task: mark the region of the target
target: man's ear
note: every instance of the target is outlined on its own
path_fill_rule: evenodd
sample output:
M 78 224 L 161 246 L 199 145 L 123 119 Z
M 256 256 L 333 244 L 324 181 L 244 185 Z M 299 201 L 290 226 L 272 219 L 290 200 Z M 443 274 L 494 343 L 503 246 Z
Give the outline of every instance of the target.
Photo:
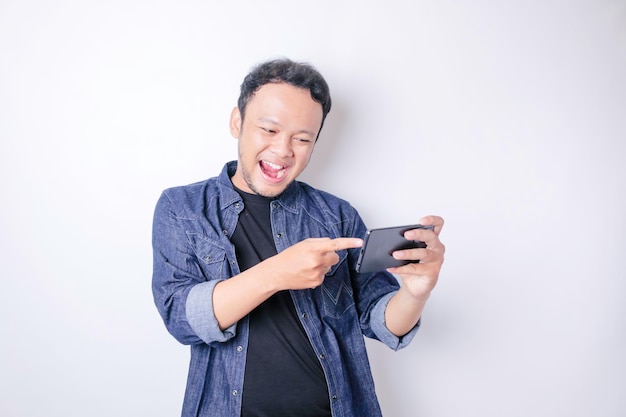
M 231 113 L 229 126 L 230 128 L 231 135 L 236 138 L 239 138 L 242 126 L 242 121 L 241 114 L 238 107 L 234 107 Z

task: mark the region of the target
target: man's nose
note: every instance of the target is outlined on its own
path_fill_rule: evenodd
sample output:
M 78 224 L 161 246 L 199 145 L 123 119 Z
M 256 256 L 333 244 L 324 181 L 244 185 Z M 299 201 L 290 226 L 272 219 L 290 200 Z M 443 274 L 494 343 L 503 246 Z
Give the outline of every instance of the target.
M 293 155 L 292 142 L 291 137 L 287 135 L 277 135 L 274 140 L 272 144 L 272 151 L 277 155 L 281 157 L 288 157 Z

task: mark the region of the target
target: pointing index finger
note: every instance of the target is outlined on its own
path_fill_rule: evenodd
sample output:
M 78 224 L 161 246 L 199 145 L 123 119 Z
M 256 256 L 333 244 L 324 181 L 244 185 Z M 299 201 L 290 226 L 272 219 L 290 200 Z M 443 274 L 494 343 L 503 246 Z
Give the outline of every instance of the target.
M 336 251 L 353 248 L 360 248 L 363 244 L 363 240 L 359 238 L 346 238 L 340 237 L 342 238 L 337 238 L 329 240 L 329 250 Z

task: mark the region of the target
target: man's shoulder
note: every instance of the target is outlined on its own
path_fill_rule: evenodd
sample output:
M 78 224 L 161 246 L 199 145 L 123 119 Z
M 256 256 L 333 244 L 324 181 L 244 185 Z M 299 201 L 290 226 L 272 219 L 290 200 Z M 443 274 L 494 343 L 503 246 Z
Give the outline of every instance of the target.
M 348 201 L 332 193 L 312 186 L 304 182 L 298 182 L 299 187 L 302 192 L 306 198 L 312 198 L 310 199 L 320 200 L 328 203 L 344 205 L 351 205 Z
M 174 186 L 167 188 L 163 191 L 163 195 L 168 197 L 177 201 L 187 201 L 190 199 L 204 198 L 208 195 L 217 193 L 220 186 L 219 184 L 225 181 L 229 184 L 228 176 L 229 171 L 234 169 L 231 162 L 226 164 L 219 175 L 206 179 L 183 185 Z
M 217 177 L 213 177 L 208 179 L 203 180 L 183 185 L 174 186 L 166 188 L 163 192 L 171 201 L 187 201 L 196 199 L 206 195 L 207 191 L 213 189 L 217 188 Z
M 298 182 L 299 188 L 301 190 L 302 204 L 307 207 L 308 210 L 313 210 L 313 207 L 315 207 L 328 216 L 330 216 L 336 219 L 345 218 L 351 218 L 359 214 L 349 201 L 330 192 L 316 188 L 304 182 Z
M 219 185 L 219 177 L 213 177 L 207 179 L 184 185 L 175 186 L 167 188 L 163 191 L 157 205 L 167 209 L 173 214 L 178 217 L 185 217 L 194 218 L 204 213 L 212 207 L 217 207 L 220 196 Z

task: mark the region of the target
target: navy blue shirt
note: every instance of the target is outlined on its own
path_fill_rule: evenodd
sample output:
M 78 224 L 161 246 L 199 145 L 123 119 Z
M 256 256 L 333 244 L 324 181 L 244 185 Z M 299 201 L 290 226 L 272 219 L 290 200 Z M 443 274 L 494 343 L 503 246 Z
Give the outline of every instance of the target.
M 156 205 L 153 223 L 153 269 L 152 288 L 155 303 L 168 331 L 180 342 L 191 346 L 191 358 L 182 416 L 240 417 L 243 385 L 249 334 L 249 318 L 245 317 L 226 329 L 221 329 L 213 312 L 212 295 L 216 284 L 240 273 L 234 246 L 230 240 L 235 230 L 243 205 L 241 196 L 234 190 L 230 178 L 236 170 L 236 162 L 229 162 L 218 177 L 186 186 L 172 188 L 164 191 Z M 326 376 L 333 417 L 374 417 L 382 415 L 375 391 L 363 336 L 379 340 L 394 350 L 405 347 L 416 333 L 419 324 L 405 336 L 398 338 L 386 328 L 384 318 L 387 303 L 400 287 L 397 281 L 390 273 L 357 274 L 355 268 L 359 252 L 357 248 L 338 251 L 339 261 L 327 274 L 321 286 L 314 289 L 290 291 L 297 315 Z M 307 238 L 365 237 L 366 228 L 357 211 L 344 200 L 296 181 L 270 204 L 270 218 L 275 246 L 279 252 Z

